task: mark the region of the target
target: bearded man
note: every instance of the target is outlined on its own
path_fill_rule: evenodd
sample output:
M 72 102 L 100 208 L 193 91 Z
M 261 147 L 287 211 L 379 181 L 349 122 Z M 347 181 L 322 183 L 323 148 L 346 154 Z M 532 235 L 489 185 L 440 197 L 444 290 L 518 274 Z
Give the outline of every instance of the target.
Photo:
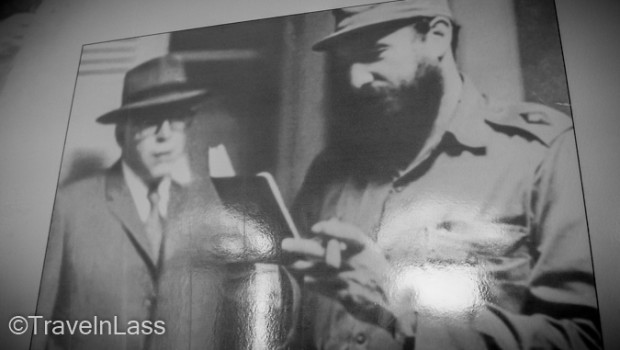
M 283 240 L 283 249 L 298 258 L 289 268 L 304 276 L 305 299 L 299 339 L 299 348 L 334 349 L 593 349 L 602 347 L 593 273 L 571 119 L 546 107 L 526 102 L 502 107 L 489 101 L 458 71 L 453 52 L 458 31 L 446 0 L 409 0 L 336 11 L 337 31 L 315 45 L 315 49 L 330 52 L 350 89 L 333 122 L 332 141 L 312 165 L 295 205 L 296 219 L 307 237 Z

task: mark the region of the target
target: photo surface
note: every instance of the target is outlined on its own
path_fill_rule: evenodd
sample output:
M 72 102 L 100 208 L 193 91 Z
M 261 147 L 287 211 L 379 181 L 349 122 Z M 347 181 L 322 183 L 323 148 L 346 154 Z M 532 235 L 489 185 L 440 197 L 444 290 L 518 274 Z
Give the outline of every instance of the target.
M 36 311 L 42 318 L 30 347 L 37 349 L 602 349 L 599 314 L 576 145 L 554 2 L 525 0 L 497 1 L 406 0 L 200 28 L 84 45 L 81 53 Z

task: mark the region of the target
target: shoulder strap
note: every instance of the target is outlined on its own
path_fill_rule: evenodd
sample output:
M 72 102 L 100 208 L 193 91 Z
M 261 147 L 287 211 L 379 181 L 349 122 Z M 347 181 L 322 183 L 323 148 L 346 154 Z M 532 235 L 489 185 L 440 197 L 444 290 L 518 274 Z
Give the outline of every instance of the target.
M 560 135 L 566 131 L 572 128 L 573 124 L 571 117 L 549 107 L 540 104 L 523 102 L 496 109 L 497 113 L 493 113 L 485 118 L 486 122 L 490 124 L 500 131 L 508 132 L 514 134 L 519 134 L 528 138 L 534 138 L 548 146 Z

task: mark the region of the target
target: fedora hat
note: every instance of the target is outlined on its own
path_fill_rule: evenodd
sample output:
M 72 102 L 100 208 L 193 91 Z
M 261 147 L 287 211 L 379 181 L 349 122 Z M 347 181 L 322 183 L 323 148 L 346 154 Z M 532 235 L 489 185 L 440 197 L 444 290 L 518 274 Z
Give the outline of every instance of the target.
M 334 10 L 333 12 L 336 24 L 334 33 L 331 34 L 314 44 L 312 48 L 316 51 L 325 51 L 330 49 L 337 43 L 355 33 L 386 23 L 424 16 L 432 17 L 439 16 L 443 16 L 453 20 L 453 16 L 447 0 L 403 0 L 378 4 L 358 6 Z
M 126 73 L 123 86 L 121 107 L 111 111 L 97 118 L 97 122 L 104 124 L 116 123 L 126 118 L 130 113 L 160 107 L 180 107 L 199 100 L 207 94 L 207 90 L 197 88 L 189 84 L 184 63 L 178 55 L 171 54 L 149 60 L 133 68 Z

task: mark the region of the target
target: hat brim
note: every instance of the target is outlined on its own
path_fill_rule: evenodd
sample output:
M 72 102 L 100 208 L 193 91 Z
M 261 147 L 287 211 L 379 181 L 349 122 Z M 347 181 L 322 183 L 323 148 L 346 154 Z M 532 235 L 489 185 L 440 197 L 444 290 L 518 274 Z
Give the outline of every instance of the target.
M 368 30 L 369 30 L 396 22 L 411 19 L 407 17 L 402 18 L 396 18 L 388 21 L 382 20 L 377 20 L 376 22 L 366 23 L 356 26 L 352 26 L 342 30 L 333 33 L 329 35 L 317 42 L 312 46 L 312 50 L 321 52 L 322 51 L 330 51 L 333 47 L 342 42 L 352 38 Z
M 396 1 L 388 3 L 374 6 L 367 10 L 358 13 L 346 19 L 347 23 L 341 23 L 342 27 L 338 29 L 333 33 L 315 43 L 311 48 L 315 51 L 327 51 L 333 48 L 334 44 L 346 39 L 357 33 L 382 25 L 386 25 L 401 21 L 406 22 L 417 17 L 434 17 L 441 16 L 454 21 L 453 16 L 450 10 L 447 6 L 440 5 L 428 7 L 422 6 L 404 1 Z
M 160 108 L 177 108 L 193 102 L 197 102 L 202 99 L 208 94 L 208 90 L 191 90 L 189 91 L 175 92 L 134 103 L 127 104 L 117 109 L 104 114 L 96 119 L 97 122 L 103 124 L 112 124 L 117 123 L 127 118 L 130 112 L 134 112 Z

